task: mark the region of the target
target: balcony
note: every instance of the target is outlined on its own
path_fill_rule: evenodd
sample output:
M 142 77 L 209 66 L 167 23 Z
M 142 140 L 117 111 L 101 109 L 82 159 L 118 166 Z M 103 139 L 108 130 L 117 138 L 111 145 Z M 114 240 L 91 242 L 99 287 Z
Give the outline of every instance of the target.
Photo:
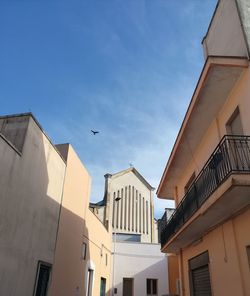
M 232 216 L 250 204 L 250 179 L 248 174 L 250 173 L 250 136 L 224 136 L 210 157 L 171 217 L 168 222 L 164 214 L 161 221 L 161 242 L 162 250 L 168 252 L 178 252 L 179 249 L 199 239 L 203 234 Z

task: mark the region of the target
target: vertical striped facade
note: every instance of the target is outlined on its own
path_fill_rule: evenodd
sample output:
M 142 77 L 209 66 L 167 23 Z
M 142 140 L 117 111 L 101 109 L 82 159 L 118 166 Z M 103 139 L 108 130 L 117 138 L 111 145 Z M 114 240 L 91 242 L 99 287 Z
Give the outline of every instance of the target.
M 143 234 L 150 234 L 151 224 L 151 220 L 150 205 L 150 197 L 143 196 L 134 186 L 128 185 L 112 193 L 112 227 L 119 231 L 128 233 Z M 119 201 L 115 202 L 116 197 L 122 198 Z
M 106 196 L 108 197 L 109 211 L 108 215 L 110 224 L 112 228 L 116 233 L 125 234 L 133 234 L 141 236 L 141 242 L 153 242 L 154 233 L 153 200 L 153 192 L 154 188 L 152 187 L 147 182 L 134 168 L 131 168 L 113 175 L 109 174 L 105 175 L 106 179 Z

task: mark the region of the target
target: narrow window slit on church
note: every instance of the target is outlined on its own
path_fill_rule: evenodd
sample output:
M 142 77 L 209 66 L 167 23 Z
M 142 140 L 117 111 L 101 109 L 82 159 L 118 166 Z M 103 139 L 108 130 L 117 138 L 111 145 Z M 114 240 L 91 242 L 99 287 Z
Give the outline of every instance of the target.
M 134 211 L 135 207 L 134 200 L 134 185 L 132 188 L 132 231 L 134 231 Z
M 131 187 L 129 184 L 129 190 L 128 205 L 128 230 L 130 230 L 131 223 L 130 219 L 131 221 Z
M 139 232 L 141 232 L 141 194 L 139 194 Z
M 119 226 L 119 207 L 120 201 L 117 201 L 117 206 L 116 221 L 116 228 L 120 227 Z M 119 195 L 119 191 L 118 189 L 117 198 L 121 197 Z
M 115 201 L 116 195 L 114 191 L 113 196 L 113 207 L 112 220 L 112 225 L 114 228 L 115 223 L 114 225 L 114 220 L 115 206 Z
M 128 228 L 127 227 L 127 185 L 125 188 L 125 205 L 124 220 L 124 229 Z
M 120 222 L 120 229 L 123 229 L 123 191 L 124 191 L 122 187 L 121 192 L 121 201 L 120 199 L 121 207 Z
M 145 200 L 143 196 L 143 233 L 145 233 Z

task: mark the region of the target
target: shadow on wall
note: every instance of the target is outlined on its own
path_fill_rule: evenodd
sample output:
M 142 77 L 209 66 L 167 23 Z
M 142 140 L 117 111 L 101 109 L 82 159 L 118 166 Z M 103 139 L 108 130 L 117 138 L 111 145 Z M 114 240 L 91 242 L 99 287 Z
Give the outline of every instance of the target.
M 42 265 L 46 267 L 46 273 L 48 274 L 53 263 L 62 193 L 62 189 L 64 176 L 65 164 L 61 157 L 51 144 L 31 115 L 24 115 L 20 116 L 1 119 L 11 132 L 11 137 L 8 133 L 0 135 L 0 189 L 0 280 L 0 289 L 1 295 L 22 296 L 33 295 L 39 275 L 39 269 Z M 18 134 L 19 122 L 20 117 L 28 122 L 26 130 Z M 16 137 L 23 137 L 23 140 L 17 142 L 23 144 L 15 147 Z
M 106 230 L 100 221 L 89 209 L 89 199 L 90 177 L 73 148 L 68 144 L 56 145 L 66 160 L 67 165 L 62 206 L 56 252 L 56 258 L 53 272 L 52 281 L 51 295 L 82 295 L 99 295 L 101 287 L 105 289 L 105 283 L 108 287 L 109 281 L 109 274 L 110 272 L 106 257 L 111 241 Z
M 78 296 L 86 294 L 85 288 L 86 280 L 86 264 L 90 258 L 89 245 L 88 240 L 84 239 L 84 235 L 88 237 L 88 230 L 84 219 L 75 214 L 64 207 L 61 208 L 59 231 L 58 234 L 56 250 L 52 276 L 49 292 L 49 296 L 66 296 L 71 295 Z
M 89 200 L 89 185 L 90 180 L 87 172 L 71 146 L 67 145 L 67 157 L 64 156 L 67 161 L 66 176 L 65 176 L 63 197 L 60 212 L 60 216 L 55 255 L 53 267 L 51 284 L 49 290 L 49 296 L 87 295 L 99 295 L 102 275 L 104 279 L 106 274 L 103 268 L 102 248 L 100 246 L 106 243 L 101 241 L 102 237 L 103 231 L 106 230 L 99 220 L 88 210 Z M 93 235 L 101 229 L 100 237 Z M 87 225 L 91 227 L 91 235 Z M 90 294 L 86 291 L 90 291 Z
M 83 210 L 79 215 L 79 209 L 73 210 L 66 205 L 61 206 L 63 195 L 66 165 L 61 156 L 42 130 L 39 124 L 31 114 L 12 116 L 11 127 L 8 126 L 11 137 L 6 137 L 0 134 L 0 295 L 22 296 L 33 295 L 37 289 L 43 289 L 41 283 L 48 282 L 48 296 L 64 296 L 72 295 L 81 296 L 86 295 L 86 288 L 90 284 L 89 288 L 95 285 L 95 292 L 91 295 L 99 295 L 101 277 L 108 278 L 109 266 L 104 268 L 100 267 L 104 259 L 101 255 L 101 247 L 95 245 L 99 237 L 93 237 L 90 248 L 89 231 L 85 218 L 88 211 L 88 201 L 79 205 Z M 20 119 L 28 121 L 27 130 L 16 132 L 20 126 Z M 96 266 L 96 278 L 91 285 L 93 261 Z M 15 147 L 16 137 L 23 137 L 23 141 L 17 141 L 19 147 Z M 109 282 L 106 288 L 106 295 L 109 295 Z M 89 224 L 92 234 L 96 230 Z M 68 200 L 75 198 L 67 194 Z M 2 124 L 1 131 L 5 132 Z M 101 231 L 103 226 L 98 224 Z M 75 188 L 75 184 L 69 185 Z

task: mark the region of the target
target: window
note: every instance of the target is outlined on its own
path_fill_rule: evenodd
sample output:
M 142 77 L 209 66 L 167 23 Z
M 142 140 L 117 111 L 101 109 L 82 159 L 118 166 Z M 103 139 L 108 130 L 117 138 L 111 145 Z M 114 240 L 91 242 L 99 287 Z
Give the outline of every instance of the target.
M 147 279 L 146 283 L 147 295 L 148 296 L 158 295 L 157 294 L 157 279 Z
M 126 231 L 127 227 L 127 185 L 125 188 L 125 198 L 124 213 L 124 228 Z
M 139 194 L 139 231 L 141 234 L 141 219 L 142 221 L 141 216 L 141 209 L 142 211 L 141 206 L 142 202 L 141 198 L 141 194 Z
M 128 199 L 128 230 L 132 229 L 131 228 L 131 187 L 129 184 Z
M 106 279 L 101 277 L 100 292 L 100 296 L 105 296 L 106 294 Z
M 149 217 L 148 212 L 148 201 L 146 201 L 146 232 L 148 235 L 149 231 L 148 232 L 149 224 L 148 226 L 149 222 L 148 215 Z
M 133 296 L 134 294 L 134 279 L 132 278 L 123 278 L 123 296 Z
M 247 246 L 246 248 L 248 260 L 249 270 L 250 268 L 250 246 Z
M 145 233 L 145 201 L 143 196 L 143 205 L 142 203 L 143 209 L 143 233 Z
M 184 193 L 186 194 L 192 185 L 195 179 L 195 172 L 193 172 L 193 173 L 186 184 L 184 188 Z
M 50 264 L 39 261 L 38 263 L 37 272 L 36 282 L 35 286 L 35 290 L 34 295 L 37 296 L 45 296 L 47 295 L 48 285 L 50 277 L 51 270 L 51 266 Z
M 116 194 L 114 191 L 113 196 L 113 204 L 112 219 L 112 227 L 116 226 L 115 225 L 114 217 L 115 209 L 115 204 Z
M 211 288 L 210 276 L 209 267 L 209 256 L 208 251 L 205 252 L 189 260 L 189 275 L 190 291 L 190 295 L 193 296 L 198 296 L 203 295 L 210 296 L 212 295 Z M 206 294 L 204 294 L 204 291 L 206 291 Z
M 123 223 L 123 199 L 124 201 L 123 197 L 124 193 L 124 189 L 122 187 L 121 192 L 121 208 L 120 223 L 120 229 L 123 229 L 124 228 Z
M 93 284 L 93 276 L 94 270 L 90 269 L 88 269 L 87 280 L 87 291 L 86 296 L 92 296 Z
M 86 255 L 87 247 L 86 243 L 82 243 L 82 251 L 81 249 L 82 252 L 81 257 L 82 255 L 82 260 L 85 260 L 86 259 Z
M 231 116 L 226 125 L 226 129 L 228 134 L 233 135 L 243 135 L 243 130 L 240 115 L 239 108 L 237 107 Z
M 138 232 L 138 192 L 136 189 L 136 205 L 135 203 L 136 211 L 136 216 L 135 220 L 136 220 L 135 224 L 136 228 L 135 231 Z
M 135 190 L 133 185 L 132 188 L 132 231 L 134 231 L 135 227 L 134 228 L 134 224 L 135 216 L 134 218 L 135 206 Z
M 121 233 L 117 233 L 116 236 L 116 242 L 123 242 L 127 241 L 132 242 L 140 242 L 141 240 L 141 235 L 139 234 L 131 234 Z M 114 234 L 113 236 L 113 242 L 114 240 Z
M 117 196 L 117 200 L 118 198 L 117 202 L 115 199 L 115 204 L 117 205 L 116 210 L 116 229 L 118 229 L 119 225 L 119 211 L 120 213 L 119 208 L 119 206 L 120 202 L 119 204 L 120 198 L 119 200 L 120 196 L 120 192 L 118 189 Z

